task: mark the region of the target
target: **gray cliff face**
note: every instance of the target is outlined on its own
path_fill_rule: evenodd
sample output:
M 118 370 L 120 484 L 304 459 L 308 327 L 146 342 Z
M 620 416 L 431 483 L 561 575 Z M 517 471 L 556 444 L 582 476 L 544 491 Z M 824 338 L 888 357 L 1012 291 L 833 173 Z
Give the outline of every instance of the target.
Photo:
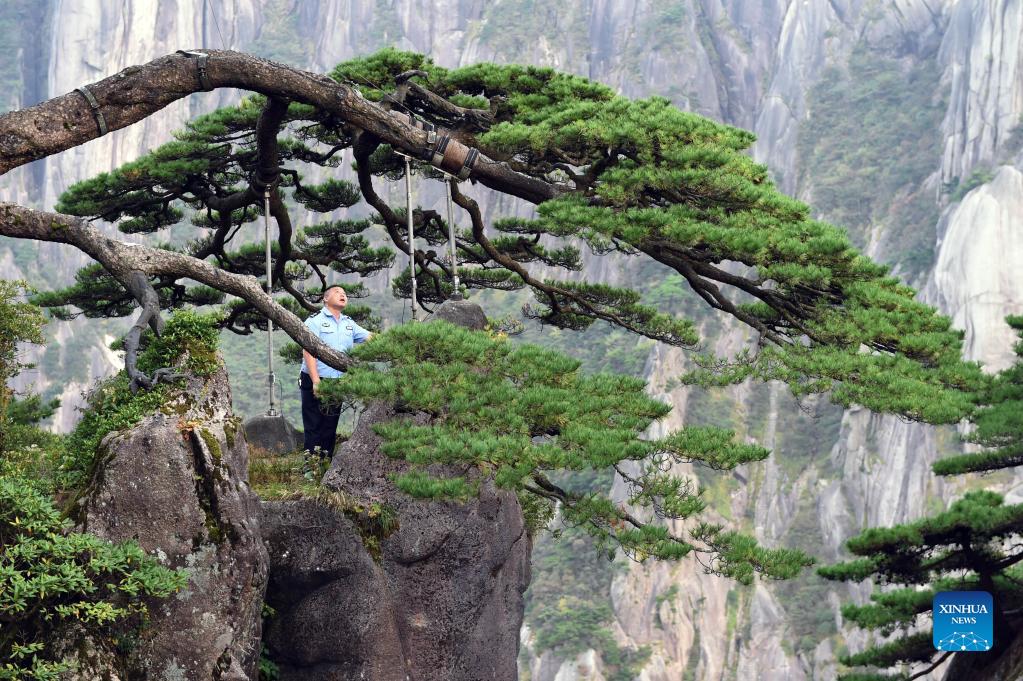
M 995 370 L 1010 362 L 1010 334 L 1001 317 L 1023 311 L 1023 131 L 1023 0 L 896 0 L 885 4 L 851 0 L 637 0 L 586 0 L 483 3 L 475 0 L 230 0 L 216 4 L 219 32 L 202 0 L 159 2 L 50 2 L 55 23 L 38 14 L 49 55 L 44 59 L 20 53 L 25 73 L 48 72 L 45 85 L 23 90 L 18 103 L 56 94 L 181 47 L 230 45 L 319 70 L 386 44 L 426 52 L 447 67 L 488 59 L 551 65 L 606 82 L 631 97 L 662 93 L 680 106 L 757 132 L 756 159 L 768 164 L 783 190 L 814 203 L 824 179 L 816 166 L 811 174 L 801 145 L 815 113 L 815 86 L 832 83 L 860 51 L 877 56 L 904 74 L 925 66 L 937 72 L 924 99 L 943 109 L 935 126 L 918 132 L 940 142 L 910 182 L 877 199 L 883 204 L 857 237 L 872 256 L 892 263 L 965 331 L 968 355 Z M 827 562 L 839 558 L 842 542 L 867 524 L 902 522 L 941 507 L 957 494 L 957 481 L 939 482 L 928 470 L 933 459 L 958 447 L 952 430 L 921 427 L 858 410 L 838 411 L 822 401 L 807 415 L 780 389 L 739 387 L 712 398 L 671 384 L 689 360 L 681 351 L 655 347 L 646 364 L 653 391 L 675 404 L 669 427 L 697 421 L 720 409 L 736 415 L 736 430 L 774 448 L 770 460 L 739 472 L 742 480 L 701 479 L 722 519 L 754 533 L 767 544 L 803 546 Z M 842 645 L 855 652 L 867 643 L 862 633 L 843 627 L 838 602 L 867 596 L 865 589 L 806 581 L 741 589 L 687 561 L 677 565 L 633 565 L 614 578 L 608 598 L 615 615 L 610 628 L 620 645 L 650 645 L 651 657 L 637 677 L 643 681 L 751 679 L 832 679 L 836 673 L 835 652 Z M 143 123 L 0 180 L 0 197 L 50 206 L 62 187 L 128 160 L 166 139 L 184 119 L 236 97 L 229 93 L 193 96 Z M 568 659 L 535 649 L 527 626 L 525 665 L 534 680 L 606 679 L 599 651 L 585 651 Z M 72 251 L 43 246 L 27 255 L 1 242 L 0 275 L 21 276 L 44 270 L 66 280 L 82 261 Z M 73 398 L 90 377 L 110 370 L 116 360 L 94 349 L 91 367 L 66 390 L 65 426 L 73 420 Z M 714 342 L 718 352 L 741 348 L 748 334 L 728 324 Z M 630 275 L 597 259 L 586 274 L 614 283 Z M 77 325 L 60 332 L 63 345 L 101 346 Z M 523 212 L 520 203 L 480 196 L 490 211 Z M 275 52 L 273 36 L 302 35 L 286 55 Z M 926 224 L 930 231 L 907 253 L 907 230 Z M 926 217 L 910 221 L 902 211 L 913 199 Z M 926 264 L 915 272 L 903 264 L 915 253 Z M 1023 481 L 1017 480 L 1005 491 L 1023 497 Z
M 213 678 L 236 681 L 254 678 L 260 648 L 262 604 L 267 577 L 267 554 L 260 535 L 258 501 L 247 484 L 248 456 L 246 442 L 231 411 L 230 390 L 223 367 L 208 380 L 191 378 L 161 413 L 148 416 L 131 429 L 109 435 L 103 442 L 104 459 L 77 511 L 83 529 L 113 541 L 134 540 L 168 567 L 187 570 L 189 578 L 186 590 L 159 603 L 150 613 L 151 622 L 127 658 L 118 659 L 112 666 L 125 671 L 125 677 L 159 681 L 203 681 Z
M 380 567 L 364 547 L 359 529 L 349 518 L 316 501 L 264 502 L 261 522 L 271 561 L 271 574 L 267 597 L 268 605 L 276 610 L 265 631 L 264 640 L 284 679 L 336 679 L 355 678 L 404 680 L 406 672 L 400 634 L 394 617 L 395 603 L 384 585 Z
M 1020 122 L 1019 30 L 1013 28 L 1023 17 L 1019 2 L 900 3 L 886 9 L 843 8 L 841 3 L 792 3 L 778 42 L 779 65 L 755 130 L 760 138 L 755 155 L 768 163 L 783 186 L 812 198 L 813 177 L 797 183 L 799 159 L 793 154 L 799 125 L 807 114 L 806 93 L 826 65 L 842 65 L 843 52 L 861 39 L 907 63 L 935 52 L 942 70 L 941 88 L 948 88 L 942 154 L 932 160 L 932 174 L 921 181 L 937 202 L 940 184 L 994 167 L 989 180 L 941 210 L 933 268 L 924 276 L 925 299 L 952 316 L 957 326 L 966 330 L 967 355 L 994 370 L 1009 364 L 1012 335 L 1002 318 L 1023 306 L 1018 244 L 1023 228 L 1018 148 L 1007 148 L 1008 131 Z M 732 494 L 731 508 L 745 513 L 751 529 L 765 542 L 797 546 L 797 532 L 809 531 L 821 541 L 814 553 L 826 561 L 837 559 L 843 541 L 866 525 L 901 523 L 944 506 L 956 493 L 957 480 L 944 484 L 929 472 L 936 457 L 956 446 L 953 433 L 849 409 L 834 440 L 819 442 L 822 455 L 803 471 L 784 472 L 784 463 L 793 453 L 784 440 L 772 442 L 771 427 L 764 428 L 760 439 L 776 453 L 756 470 L 750 470 L 751 488 Z M 748 637 L 720 642 L 710 651 L 706 639 L 680 659 L 665 649 L 665 665 L 675 664 L 667 674 L 649 669 L 648 679 L 671 679 L 686 669 L 699 669 L 696 678 L 834 678 L 834 642 L 843 641 L 852 652 L 867 643 L 859 631 L 843 629 L 812 649 L 792 650 L 799 622 L 809 617 L 807 604 L 770 585 L 756 588 L 748 615 Z M 718 594 L 732 586 L 707 578 L 696 589 L 706 599 L 692 619 L 711 617 L 710 631 L 726 629 L 731 614 L 714 606 Z M 633 569 L 622 581 L 646 584 L 651 598 L 665 592 L 658 579 L 658 567 Z M 832 586 L 821 594 L 839 624 L 838 599 L 864 599 L 867 591 Z M 895 259 L 882 246 L 898 225 L 875 225 L 867 247 L 876 258 Z M 679 363 L 661 353 L 649 368 L 650 377 L 677 373 Z M 688 396 L 672 397 L 684 420 L 694 417 Z M 752 410 L 748 395 L 733 395 L 738 409 Z M 726 671 L 708 670 L 710 660 L 726 660 Z M 769 395 L 769 413 L 776 414 L 775 393 Z M 638 644 L 658 641 L 641 635 L 632 639 Z M 746 494 L 758 499 L 752 510 L 746 504 Z
M 945 144 L 941 165 L 941 180 L 950 183 L 955 177 L 963 180 L 984 165 L 990 166 L 1004 152 L 1012 131 L 1020 122 L 1020 113 L 1023 108 L 1023 9 L 1017 0 L 1004 0 L 1000 2 L 958 2 L 949 10 L 949 28 L 942 42 L 940 58 L 945 68 L 945 79 L 951 90 L 950 104 L 943 125 Z

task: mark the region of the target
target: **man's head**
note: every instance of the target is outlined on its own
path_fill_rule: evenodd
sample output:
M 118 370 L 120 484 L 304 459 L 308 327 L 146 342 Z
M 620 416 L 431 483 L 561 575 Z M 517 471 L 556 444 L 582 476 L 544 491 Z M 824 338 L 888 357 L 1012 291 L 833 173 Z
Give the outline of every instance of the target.
M 343 310 L 347 303 L 347 296 L 344 288 L 339 285 L 332 285 L 325 290 L 323 299 L 324 305 L 330 309 L 337 310 Z

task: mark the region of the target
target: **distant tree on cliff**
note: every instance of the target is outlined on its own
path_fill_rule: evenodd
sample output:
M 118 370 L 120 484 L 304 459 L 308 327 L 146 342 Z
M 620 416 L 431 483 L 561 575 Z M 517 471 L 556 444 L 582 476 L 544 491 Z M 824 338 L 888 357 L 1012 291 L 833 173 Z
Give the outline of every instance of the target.
M 457 273 L 468 289 L 529 289 L 537 301 L 523 312 L 557 328 L 582 329 L 598 321 L 674 346 L 697 348 L 701 340 L 694 322 L 644 304 L 635 290 L 578 280 L 581 245 L 596 253 L 646 258 L 679 274 L 703 303 L 751 329 L 756 344 L 736 357 L 708 358 L 684 381 L 707 385 L 783 380 L 798 397 L 829 391 L 832 400 L 929 422 L 955 422 L 971 408 L 966 392 L 977 379 L 978 367 L 960 360 L 961 334 L 910 290 L 854 249 L 840 229 L 811 219 L 808 207 L 778 192 L 764 167 L 745 154 L 754 135 L 677 109 L 664 98 L 629 100 L 596 83 L 548 69 L 483 64 L 452 70 L 439 68 L 420 55 L 388 50 L 337 66 L 327 78 L 235 52 L 180 53 L 161 58 L 29 109 L 0 116 L 0 173 L 95 138 L 102 131 L 128 126 L 180 97 L 205 89 L 237 87 L 258 93 L 241 104 L 196 119 L 171 142 L 135 161 L 67 190 L 53 215 L 0 203 L 0 235 L 73 244 L 98 262 L 80 272 L 76 285 L 38 299 L 63 315 L 122 316 L 143 308 L 128 341 L 127 369 L 134 385 L 151 386 L 162 377 L 136 367 L 136 349 L 143 327 L 162 330 L 160 311 L 191 304 L 223 304 L 223 326 L 243 334 L 272 322 L 332 366 L 349 370 L 357 360 L 328 349 L 303 327 L 300 315 L 316 309 L 327 269 L 364 277 L 391 265 L 393 250 L 370 245 L 375 224 L 398 252 L 407 253 L 405 208 L 393 206 L 378 192 L 379 179 L 400 179 L 406 154 L 422 175 L 443 180 L 435 168 L 536 205 L 536 218 L 501 218 L 488 225 L 477 201 L 449 178 L 450 193 L 472 227 L 457 233 Z M 527 423 L 504 421 L 495 402 L 487 409 L 519 438 L 513 444 L 499 428 L 492 433 L 499 462 L 448 427 L 442 440 L 468 449 L 456 455 L 527 495 L 562 502 L 638 556 L 679 557 L 699 542 L 710 555 L 708 569 L 748 579 L 755 571 L 782 578 L 807 561 L 797 554 L 766 552 L 751 540 L 697 523 L 682 530 L 640 520 L 606 498 L 574 497 L 552 484 L 545 471 L 578 467 L 614 467 L 633 459 L 639 468 L 619 471 L 659 516 L 688 519 L 703 507 L 686 477 L 670 474 L 674 463 L 693 461 L 724 469 L 768 455 L 719 429 L 688 429 L 651 446 L 638 439 L 639 431 L 664 411 L 640 396 L 641 385 L 618 378 L 582 378 L 570 363 L 536 355 L 551 368 L 521 366 L 524 355 L 450 340 L 464 355 L 434 356 L 411 331 L 382 344 L 366 358 L 389 361 L 417 390 L 394 384 L 393 395 L 417 404 L 435 390 L 460 399 L 450 382 L 465 372 L 487 370 L 500 390 L 529 387 L 538 413 Z M 452 296 L 452 264 L 441 255 L 449 226 L 436 212 L 415 207 L 417 302 L 427 307 Z M 271 283 L 276 299 L 260 290 L 261 248 L 239 244 L 239 229 L 259 216 L 267 189 L 277 232 Z M 141 246 L 106 236 L 88 222 L 97 218 L 112 222 L 124 233 L 147 234 L 188 219 L 196 226 L 196 238 L 183 246 Z M 545 400 L 561 400 L 569 385 L 606 420 L 573 431 L 571 418 L 587 420 L 575 404 L 559 415 Z M 362 201 L 372 210 L 369 220 L 327 219 L 296 230 L 295 210 L 326 214 Z M 358 184 L 332 178 L 315 185 L 303 173 L 336 167 L 350 148 Z M 408 270 L 393 285 L 397 296 L 412 295 Z M 402 373 L 404 357 L 421 358 L 419 373 Z M 446 402 L 439 416 L 466 412 L 466 404 Z M 434 447 L 422 462 L 457 454 Z M 452 427 L 475 428 L 479 421 L 451 419 Z M 433 495 L 437 483 L 422 479 L 421 490 Z M 424 434 L 393 433 L 402 442 Z M 535 267 L 566 274 L 538 276 Z
M 897 675 L 863 672 L 851 673 L 839 678 L 855 681 L 921 676 L 952 655 L 936 651 L 931 642 L 930 617 L 933 594 L 942 591 L 984 590 L 992 594 L 994 602 L 995 637 L 993 653 L 981 655 L 988 658 L 1005 649 L 1020 629 L 1019 613 L 1023 603 L 1023 551 L 1019 540 L 1023 539 L 1023 504 L 1006 505 L 1001 495 L 985 490 L 970 491 L 940 514 L 891 528 L 870 528 L 846 543 L 856 559 L 820 569 L 820 575 L 833 580 L 873 580 L 879 587 L 867 605 L 847 605 L 841 609 L 846 620 L 892 638 L 841 660 L 852 667 L 896 668 Z M 1016 346 L 1017 362 L 991 379 L 977 397 L 979 408 L 971 419 L 973 427 L 966 439 L 985 449 L 939 460 L 933 465 L 934 473 L 944 476 L 1011 468 L 1023 464 L 1023 316 L 1010 317 L 1006 320 L 1021 336 Z M 978 654 L 973 653 L 971 666 L 978 665 Z

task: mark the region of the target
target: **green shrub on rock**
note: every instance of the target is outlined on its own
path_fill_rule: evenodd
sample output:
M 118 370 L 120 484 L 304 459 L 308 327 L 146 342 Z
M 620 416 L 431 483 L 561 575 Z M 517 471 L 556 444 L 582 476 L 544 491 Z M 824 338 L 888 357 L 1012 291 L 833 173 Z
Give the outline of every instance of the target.
M 109 648 L 141 626 L 149 600 L 168 596 L 186 586 L 188 574 L 163 567 L 134 542 L 114 544 L 91 534 L 76 532 L 55 505 L 51 492 L 81 482 L 102 437 L 112 430 L 131 425 L 160 403 L 164 389 L 132 396 L 122 375 L 107 382 L 94 393 L 91 407 L 71 437 L 48 434 L 36 425 L 52 414 L 57 405 L 31 395 L 17 398 L 4 385 L 27 365 L 18 358 L 19 343 L 41 343 L 43 318 L 32 305 L 18 301 L 25 288 L 18 283 L 0 282 L 0 429 L 4 436 L 0 441 L 0 681 L 58 679 L 75 664 L 66 657 L 77 641 L 87 637 L 93 646 Z M 193 313 L 167 325 L 172 332 L 150 345 L 154 353 L 165 347 L 189 348 L 191 360 L 205 361 L 204 344 L 185 345 L 183 337 L 203 339 L 201 319 Z M 66 465 L 52 477 L 46 460 Z M 178 330 L 192 328 L 197 332 L 188 336 Z M 71 452 L 89 452 L 88 456 L 71 457 Z
M 56 487 L 61 490 L 74 491 L 87 483 L 97 463 L 101 440 L 109 433 L 129 428 L 161 407 L 169 398 L 169 385 L 159 384 L 149 391 L 132 392 L 127 374 L 123 372 L 95 385 L 89 396 L 87 409 L 57 455 Z M 139 356 L 139 369 L 148 373 L 160 367 L 174 366 L 183 356 L 183 370 L 195 376 L 206 377 L 212 374 L 217 366 L 218 331 L 216 317 L 182 309 L 169 318 L 160 337 L 148 336 L 144 338 L 145 348 Z
M 72 625 L 93 635 L 99 643 L 111 644 L 121 625 L 146 612 L 146 598 L 165 597 L 184 587 L 187 581 L 186 573 L 161 567 L 135 543 L 112 544 L 93 535 L 71 531 L 50 498 L 29 480 L 15 476 L 0 477 L 0 659 L 7 660 L 0 667 L 0 679 L 50 679 L 70 667 L 58 650 L 61 629 Z

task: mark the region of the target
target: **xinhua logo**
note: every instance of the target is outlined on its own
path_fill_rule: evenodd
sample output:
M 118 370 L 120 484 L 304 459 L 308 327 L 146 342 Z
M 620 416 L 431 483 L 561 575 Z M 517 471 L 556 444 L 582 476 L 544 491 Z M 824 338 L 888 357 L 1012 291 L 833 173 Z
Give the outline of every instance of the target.
M 981 652 L 990 650 L 993 644 L 993 602 L 991 594 L 982 591 L 938 592 L 933 598 L 933 645 L 937 650 L 959 652 Z

